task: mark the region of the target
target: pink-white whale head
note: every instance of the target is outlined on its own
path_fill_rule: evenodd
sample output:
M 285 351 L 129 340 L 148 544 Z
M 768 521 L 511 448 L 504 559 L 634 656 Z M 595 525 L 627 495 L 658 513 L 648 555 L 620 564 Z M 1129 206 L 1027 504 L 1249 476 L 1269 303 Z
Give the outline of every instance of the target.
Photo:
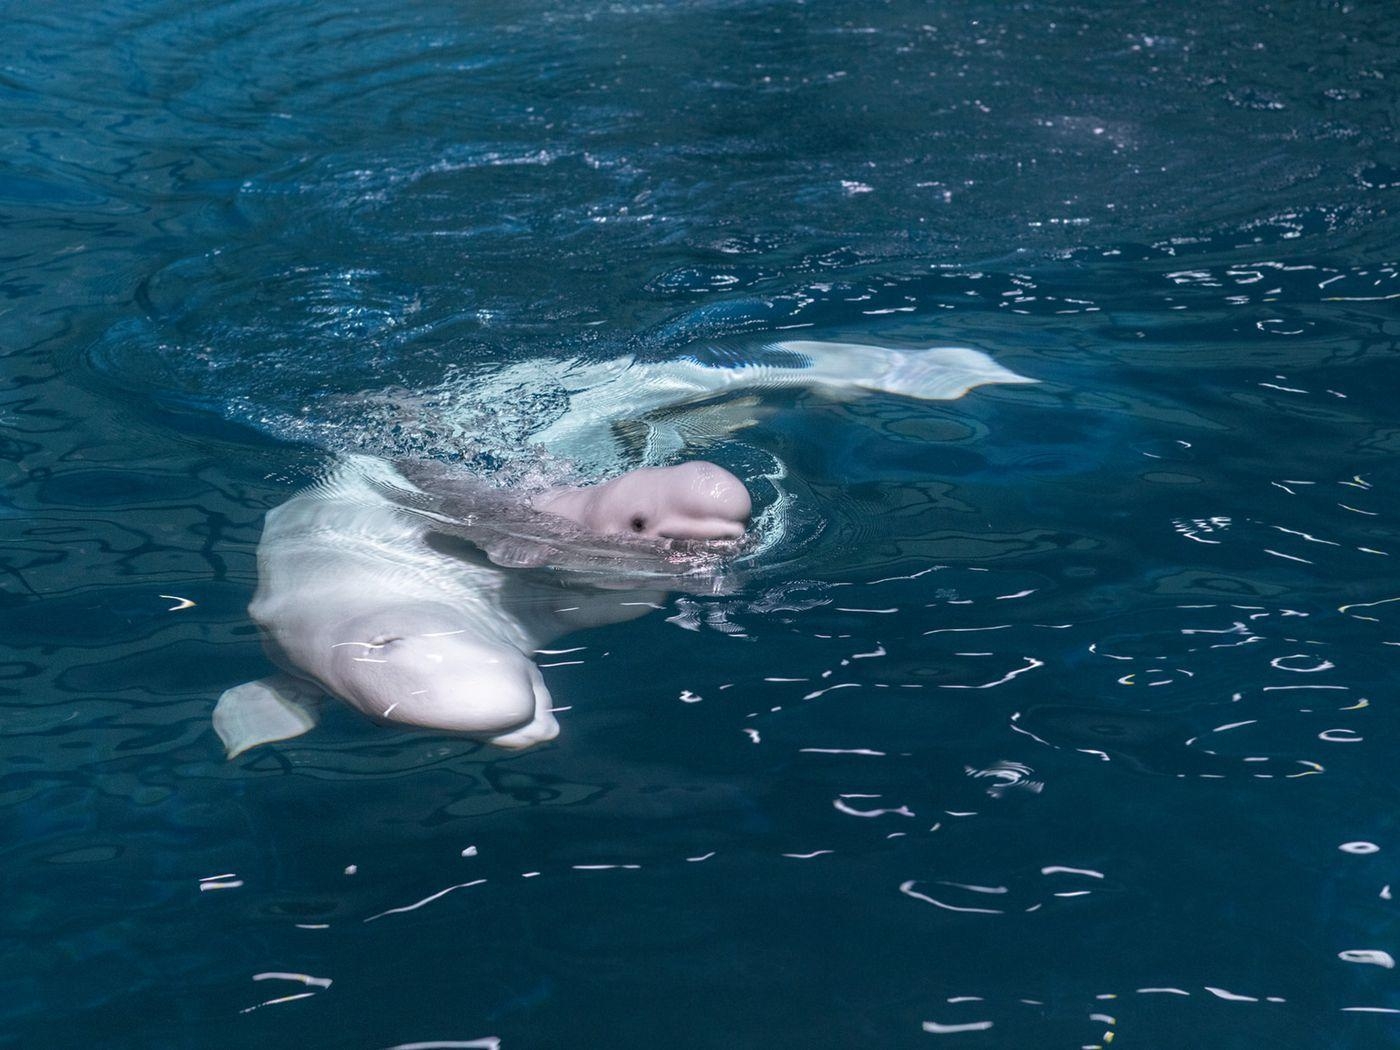
M 639 468 L 600 484 L 582 488 L 550 490 L 534 500 L 535 508 L 568 518 L 596 534 L 686 540 L 730 540 L 742 537 L 752 512 L 752 501 L 742 481 L 728 470 L 710 462 L 696 461 L 668 467 Z

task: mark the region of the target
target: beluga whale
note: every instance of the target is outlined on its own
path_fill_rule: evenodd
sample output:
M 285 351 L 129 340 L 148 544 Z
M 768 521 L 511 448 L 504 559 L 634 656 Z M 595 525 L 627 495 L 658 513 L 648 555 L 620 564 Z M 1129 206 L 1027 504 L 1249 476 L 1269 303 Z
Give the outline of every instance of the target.
M 864 344 L 799 341 L 772 344 L 740 360 L 731 354 L 644 363 L 633 358 L 554 364 L 570 395 L 567 411 L 531 437 L 551 453 L 607 478 L 588 484 L 553 485 L 526 492 L 506 491 L 437 461 L 392 461 L 362 454 L 341 455 L 324 478 L 268 513 L 257 553 L 258 585 L 248 611 L 280 673 L 224 691 L 214 709 L 213 724 L 230 758 L 260 744 L 295 737 L 316 726 L 323 697 L 335 697 L 376 721 L 460 733 L 501 748 L 525 748 L 553 739 L 559 732 L 552 697 L 534 658 L 539 650 L 572 631 L 630 620 L 660 606 L 672 590 L 717 590 L 727 560 L 743 549 L 754 504 L 742 479 L 706 460 L 656 464 L 682 454 L 696 434 L 712 439 L 754 423 L 765 392 L 797 388 L 843 399 L 877 393 L 929 400 L 957 398 L 981 383 L 1031 383 L 975 349 L 947 347 L 897 350 Z M 501 370 L 502 383 L 526 382 L 539 363 L 520 363 Z

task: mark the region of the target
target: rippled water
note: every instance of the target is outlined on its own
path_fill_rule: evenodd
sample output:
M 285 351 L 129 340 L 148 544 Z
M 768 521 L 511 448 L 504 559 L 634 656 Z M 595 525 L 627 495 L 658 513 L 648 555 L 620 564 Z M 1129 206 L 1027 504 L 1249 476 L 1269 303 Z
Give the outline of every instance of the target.
M 5 6 L 0 66 L 0 453 L 6 461 L 0 589 L 6 952 L 0 1045 L 274 1047 L 1353 1046 L 1399 1045 L 1393 864 L 1397 541 L 1397 95 L 1400 20 L 1383 4 L 765 3 L 611 4 L 239 3 Z M 958 401 L 777 399 L 778 413 L 704 453 L 753 479 L 782 465 L 791 531 L 738 593 L 675 596 L 656 616 L 572 636 L 541 662 L 562 712 L 559 742 L 521 755 L 380 726 L 338 708 L 315 733 L 225 762 L 208 717 L 221 690 L 271 671 L 247 615 L 261 517 L 342 450 L 447 459 L 510 482 L 559 467 L 527 443 L 565 404 L 548 362 L 653 359 L 793 337 L 979 348 L 1039 385 L 980 388 Z M 524 362 L 536 378 L 500 386 Z

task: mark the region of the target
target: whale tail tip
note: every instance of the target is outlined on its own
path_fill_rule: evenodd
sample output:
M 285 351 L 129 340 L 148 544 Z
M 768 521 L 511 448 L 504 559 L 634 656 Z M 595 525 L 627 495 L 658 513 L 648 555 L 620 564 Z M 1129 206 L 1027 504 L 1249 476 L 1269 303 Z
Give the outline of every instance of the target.
M 975 387 L 986 384 L 1024 384 L 1038 382 L 1001 366 L 986 354 L 975 349 L 959 347 L 936 347 L 916 351 L 890 350 L 889 365 L 877 375 L 859 384 L 867 389 L 922 400 L 946 400 L 959 398 Z
M 877 392 L 923 400 L 949 400 L 959 398 L 978 385 L 998 383 L 1033 383 L 1038 381 L 1004 368 L 982 351 L 966 347 L 938 346 L 919 349 L 904 349 L 856 343 L 798 340 L 772 344 L 775 349 L 807 358 L 809 365 L 793 374 L 804 375 L 808 384 L 836 397 L 854 391 Z

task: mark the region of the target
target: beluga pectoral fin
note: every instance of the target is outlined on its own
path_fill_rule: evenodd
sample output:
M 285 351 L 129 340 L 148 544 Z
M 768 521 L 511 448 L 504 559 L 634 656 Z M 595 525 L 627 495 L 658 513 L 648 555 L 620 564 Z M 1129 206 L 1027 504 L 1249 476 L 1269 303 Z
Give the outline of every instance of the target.
M 323 692 L 314 686 L 285 674 L 279 674 L 228 689 L 220 696 L 212 716 L 213 726 L 224 746 L 229 759 L 262 744 L 296 737 L 313 728 L 318 722 L 318 705 Z

